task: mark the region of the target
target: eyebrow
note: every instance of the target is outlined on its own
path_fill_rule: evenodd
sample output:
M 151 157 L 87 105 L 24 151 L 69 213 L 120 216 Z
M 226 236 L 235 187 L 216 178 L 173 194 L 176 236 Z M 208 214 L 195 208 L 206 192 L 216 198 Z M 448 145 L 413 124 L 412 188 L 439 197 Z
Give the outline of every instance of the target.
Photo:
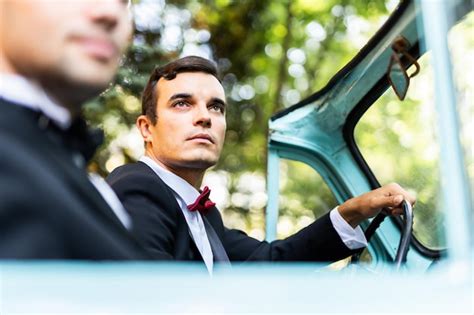
M 192 95 L 188 93 L 178 93 L 173 95 L 169 98 L 169 101 L 172 101 L 176 99 L 180 99 L 185 98 L 183 99 L 192 98 Z
M 210 102 L 218 103 L 224 106 L 225 107 L 227 106 L 226 102 L 223 100 L 222 99 L 213 97 Z
M 172 95 L 169 99 L 169 101 L 172 101 L 178 99 L 189 99 L 193 97 L 193 95 L 188 93 L 179 93 Z M 226 102 L 220 98 L 214 97 L 212 99 L 211 97 L 210 103 L 214 102 L 217 103 L 218 103 L 224 106 L 227 106 Z

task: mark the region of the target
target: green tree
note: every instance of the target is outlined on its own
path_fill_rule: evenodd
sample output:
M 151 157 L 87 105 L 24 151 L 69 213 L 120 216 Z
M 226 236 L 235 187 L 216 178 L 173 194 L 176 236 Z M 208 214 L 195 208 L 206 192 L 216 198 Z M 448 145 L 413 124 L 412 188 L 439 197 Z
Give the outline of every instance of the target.
M 242 189 L 241 181 L 250 175 L 264 183 L 266 166 L 267 124 L 270 117 L 278 111 L 296 103 L 324 86 L 335 73 L 351 59 L 380 26 L 389 13 L 385 0 L 336 0 L 314 1 L 306 0 L 258 1 L 246 0 L 238 1 L 226 0 L 204 1 L 188 0 L 160 1 L 142 0 L 135 3 L 135 32 L 132 46 L 126 57 L 115 82 L 103 95 L 88 104 L 85 114 L 91 123 L 104 129 L 106 133 L 106 141 L 90 165 L 90 169 L 105 175 L 118 165 L 136 160 L 139 156 L 143 145 L 134 128 L 135 119 L 140 112 L 140 94 L 153 68 L 183 55 L 196 54 L 212 59 L 218 64 L 230 106 L 227 113 L 228 129 L 224 149 L 219 163 L 214 169 L 212 174 L 218 175 L 226 190 L 226 198 L 221 205 L 227 224 L 249 230 L 262 231 L 265 202 L 254 202 L 252 207 L 241 200 L 252 200 L 253 192 Z M 318 203 L 309 198 L 300 210 L 295 202 L 282 204 L 281 213 L 296 219 Z M 301 188 L 315 188 L 314 183 L 309 186 L 301 183 L 303 177 L 290 180 L 284 192 L 295 198 L 302 195 Z M 323 201 L 330 196 L 321 196 Z M 331 194 L 326 190 L 323 195 Z

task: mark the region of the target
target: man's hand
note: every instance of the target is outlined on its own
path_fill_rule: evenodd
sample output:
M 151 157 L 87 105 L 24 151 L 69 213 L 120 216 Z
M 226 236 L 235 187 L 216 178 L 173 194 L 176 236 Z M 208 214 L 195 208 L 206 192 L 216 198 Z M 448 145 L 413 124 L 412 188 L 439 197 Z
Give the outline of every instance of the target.
M 406 191 L 399 185 L 395 183 L 392 183 L 348 200 L 339 206 L 338 210 L 341 216 L 354 228 L 358 226 L 362 221 L 378 214 L 383 208 L 387 210 L 389 215 L 399 215 L 403 213 L 401 206 L 401 204 L 404 199 L 414 205 L 416 201 L 415 197 Z

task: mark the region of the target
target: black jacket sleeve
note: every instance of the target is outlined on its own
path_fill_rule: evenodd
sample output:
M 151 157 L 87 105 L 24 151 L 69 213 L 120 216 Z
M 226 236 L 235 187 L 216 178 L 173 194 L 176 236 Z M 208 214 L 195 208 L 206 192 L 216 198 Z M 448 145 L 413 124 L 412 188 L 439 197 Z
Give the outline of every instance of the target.
M 241 231 L 233 229 L 228 229 L 221 225 L 222 220 L 217 210 L 211 212 L 208 216 L 209 222 L 221 233 L 224 246 L 231 261 L 319 261 L 321 262 L 334 261 L 345 258 L 357 252 L 349 249 L 342 241 L 340 237 L 334 228 L 330 219 L 329 214 L 323 216 L 305 228 L 291 236 L 283 240 L 276 240 L 272 242 L 260 241 L 248 236 L 247 234 Z M 222 226 L 221 230 L 218 226 Z

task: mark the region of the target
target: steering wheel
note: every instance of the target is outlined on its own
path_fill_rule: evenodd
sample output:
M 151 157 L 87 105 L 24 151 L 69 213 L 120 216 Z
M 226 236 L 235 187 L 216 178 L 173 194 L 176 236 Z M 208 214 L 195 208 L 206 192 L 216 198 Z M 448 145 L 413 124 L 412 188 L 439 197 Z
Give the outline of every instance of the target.
M 395 265 L 397 270 L 401 268 L 402 263 L 405 263 L 411 239 L 413 227 L 413 212 L 411 204 L 405 200 L 402 202 L 402 206 L 404 213 L 403 217 L 404 219 L 404 224 L 400 240 L 395 259 Z
M 399 270 L 401 266 L 405 263 L 411 240 L 413 225 L 413 212 L 411 204 L 405 200 L 402 202 L 403 216 L 404 222 L 399 244 L 395 258 L 394 262 L 396 270 Z M 381 212 L 372 220 L 370 224 L 367 228 L 365 232 L 365 236 L 368 243 L 377 229 L 387 216 L 386 214 Z M 359 258 L 360 253 L 353 257 L 352 261 L 357 262 Z

